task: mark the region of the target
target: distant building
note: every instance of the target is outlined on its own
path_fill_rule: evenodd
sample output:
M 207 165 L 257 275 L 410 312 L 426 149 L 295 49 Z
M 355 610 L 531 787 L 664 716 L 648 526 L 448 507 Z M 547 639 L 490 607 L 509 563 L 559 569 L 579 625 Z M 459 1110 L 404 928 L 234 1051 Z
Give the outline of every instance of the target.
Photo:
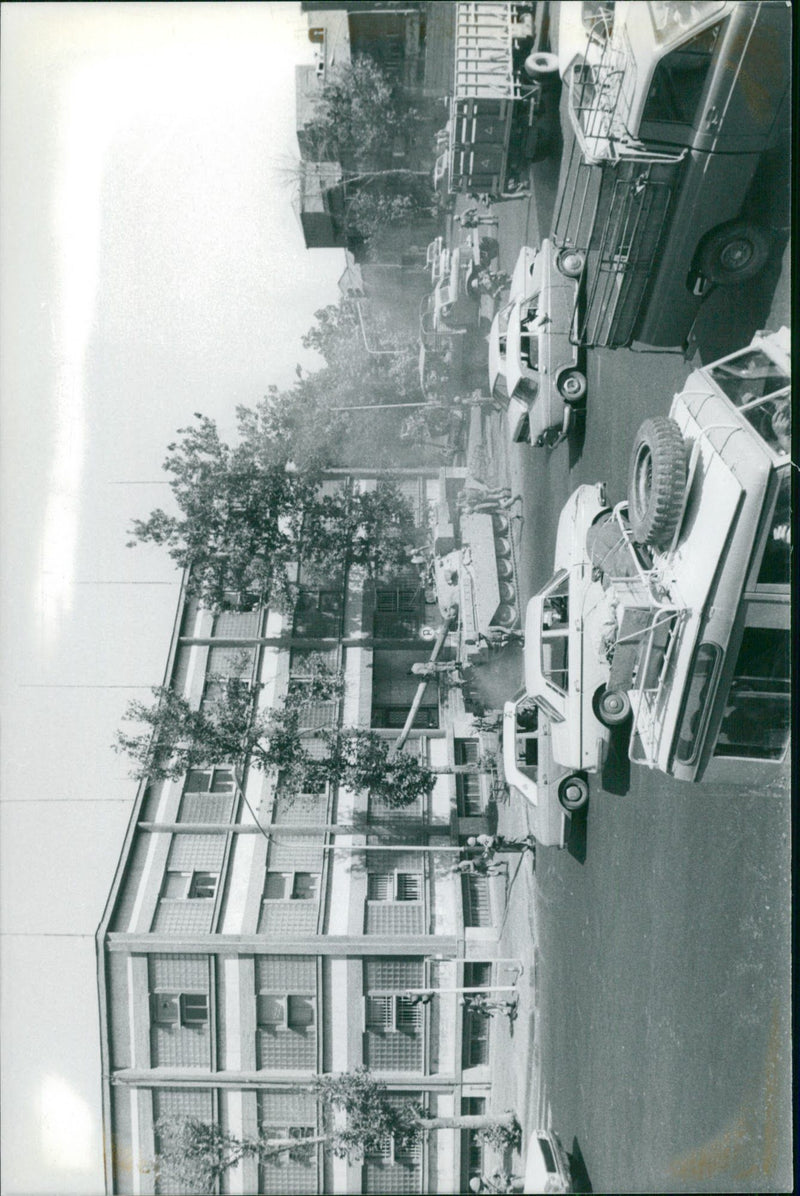
M 424 1004 L 413 1004 L 405 990 L 489 983 L 498 970 L 499 878 L 449 874 L 452 856 L 421 849 L 463 843 L 467 835 L 485 830 L 491 777 L 477 770 L 441 774 L 430 797 L 409 810 L 392 811 L 394 851 L 376 851 L 375 835 L 389 812 L 363 792 L 329 789 L 289 800 L 278 777 L 251 770 L 239 792 L 231 767 L 192 770 L 178 781 L 142 782 L 98 937 L 106 1183 L 109 1192 L 150 1193 L 170 1190 L 148 1167 L 158 1152 L 158 1119 L 188 1115 L 217 1123 L 236 1135 L 253 1135 L 260 1129 L 320 1132 L 320 1110 L 304 1086 L 314 1074 L 348 1071 L 364 1063 L 398 1095 L 414 1095 L 436 1115 L 489 1110 L 492 1019 L 466 1013 L 451 990 Z M 345 575 L 320 577 L 300 566 L 297 604 L 291 614 L 271 608 L 213 613 L 184 596 L 179 604 L 165 679 L 197 705 L 214 700 L 212 673 L 263 684 L 258 701 L 269 706 L 303 681 L 309 652 L 322 652 L 347 678 L 344 696 L 309 709 L 309 732 L 335 725 L 371 727 L 393 739 L 405 721 L 418 682 L 410 665 L 428 658 L 440 615 L 415 572 L 367 588 Z M 466 1131 L 440 1130 L 412 1150 L 387 1141 L 380 1153 L 352 1166 L 318 1151 L 310 1162 L 246 1160 L 225 1180 L 223 1191 L 250 1193 L 459 1192 L 483 1167 L 481 1143 Z M 476 731 L 459 688 L 429 682 L 406 748 L 436 766 L 467 765 L 497 747 L 495 736 Z M 403 484 L 423 520 L 443 495 L 443 475 L 410 470 Z M 274 836 L 239 831 L 256 821 Z

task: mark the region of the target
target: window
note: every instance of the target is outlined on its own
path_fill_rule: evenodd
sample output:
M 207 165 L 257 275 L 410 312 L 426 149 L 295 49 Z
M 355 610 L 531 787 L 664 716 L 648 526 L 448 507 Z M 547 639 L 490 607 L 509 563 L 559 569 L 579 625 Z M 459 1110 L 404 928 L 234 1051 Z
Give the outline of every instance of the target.
M 721 25 L 717 24 L 701 32 L 662 58 L 656 66 L 643 113 L 643 121 L 677 123 L 690 126 L 695 123 L 697 111 L 704 91 L 715 48 L 720 35 Z
M 232 793 L 235 789 L 235 783 L 233 769 L 228 767 L 220 767 L 207 769 L 191 769 L 187 773 L 183 788 L 183 793 Z
M 330 638 L 338 636 L 340 630 L 343 611 L 343 593 L 337 590 L 302 589 L 298 596 L 294 612 L 293 635 L 306 638 Z
M 285 1028 L 296 1031 L 303 1031 L 315 1025 L 315 1004 L 313 996 L 303 995 L 279 995 L 262 993 L 257 995 L 256 1015 L 258 1027 L 273 1030 Z
M 767 760 L 781 760 L 787 747 L 791 730 L 790 681 L 791 640 L 789 628 L 746 626 L 715 750 L 717 756 Z
M 542 656 L 542 670 L 543 674 L 549 682 L 564 694 L 568 688 L 568 638 L 565 632 L 554 633 L 544 632 L 541 646 Z
M 195 872 L 192 876 L 188 896 L 193 899 L 211 899 L 215 898 L 218 879 L 217 874 L 205 872 Z
M 424 598 L 422 588 L 417 585 L 389 588 L 379 588 L 376 592 L 373 619 L 373 634 L 375 638 L 398 639 L 412 639 L 417 638 L 421 624 L 421 614 Z
M 208 995 L 203 993 L 170 993 L 158 992 L 151 995 L 151 1014 L 153 1021 L 161 1025 L 181 1025 L 187 1027 L 206 1025 L 209 1019 Z
M 180 1000 L 181 1022 L 183 1026 L 205 1024 L 208 1020 L 208 998 L 206 994 L 181 994 Z
M 371 726 L 375 728 L 392 729 L 403 729 L 409 712 L 410 702 L 400 706 L 375 706 L 372 711 L 371 718 Z M 419 706 L 413 722 L 413 728 L 437 729 L 439 725 L 439 711 L 438 706 Z
M 710 368 L 709 375 L 735 406 L 740 407 L 790 388 L 790 380 L 771 357 L 759 349 L 749 349 Z
M 790 471 L 787 466 L 778 473 L 778 491 L 759 569 L 757 582 L 759 586 L 773 585 L 788 586 L 791 582 L 791 478 Z
M 483 812 L 480 775 L 476 772 L 456 774 L 455 780 L 458 815 L 463 817 L 480 816 Z M 481 756 L 477 739 L 460 739 L 456 738 L 454 742 L 454 761 L 456 765 L 477 765 Z
M 487 877 L 466 875 L 462 878 L 462 894 L 465 926 L 472 927 L 490 926 L 492 922 L 489 885 Z
M 175 900 L 195 899 L 210 900 L 215 899 L 219 877 L 218 874 L 204 871 L 186 872 L 166 871 L 161 893 L 162 899 Z
M 416 1034 L 421 1031 L 423 1019 L 423 1005 L 412 997 L 399 995 L 390 996 L 370 996 L 366 997 L 365 1021 L 367 1030 L 382 1032 L 400 1031 L 405 1033 Z
M 377 1146 L 369 1151 L 367 1157 L 372 1163 L 387 1167 L 397 1164 L 402 1164 L 408 1166 L 416 1166 L 421 1162 L 422 1152 L 420 1141 L 405 1142 L 401 1145 L 397 1143 L 392 1135 L 386 1135 Z
M 314 1025 L 315 1019 L 314 1001 L 312 997 L 297 995 L 287 996 L 287 1024 L 290 1029 L 303 1030 Z
M 367 897 L 368 901 L 406 901 L 417 902 L 422 899 L 422 875 L 414 873 L 398 872 L 394 873 L 368 873 Z
M 290 900 L 314 900 L 318 897 L 319 881 L 319 873 L 299 872 L 267 872 L 264 893 L 265 900 L 283 901 Z
M 235 677 L 224 678 L 214 677 L 206 680 L 203 693 L 201 709 L 233 703 L 234 708 L 238 708 L 238 700 L 250 695 L 250 685 L 248 681 Z

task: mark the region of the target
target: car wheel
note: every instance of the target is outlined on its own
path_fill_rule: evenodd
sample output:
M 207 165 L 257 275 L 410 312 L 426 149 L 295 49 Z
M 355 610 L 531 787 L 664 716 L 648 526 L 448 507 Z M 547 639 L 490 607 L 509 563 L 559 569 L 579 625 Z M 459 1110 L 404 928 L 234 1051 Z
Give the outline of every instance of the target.
M 587 390 L 587 383 L 585 375 L 577 369 L 570 369 L 563 372 L 557 380 L 557 388 L 565 403 L 570 406 L 578 406 L 585 397 Z
M 686 453 L 681 431 L 676 421 L 668 417 L 655 417 L 644 422 L 639 430 L 631 456 L 628 486 L 629 519 L 634 540 L 658 548 L 668 547 L 674 535 L 682 511 L 686 480 Z
M 512 604 L 505 602 L 501 602 L 494 616 L 493 623 L 503 628 L 509 628 L 513 626 L 517 619 L 517 612 Z
M 585 806 L 589 797 L 589 785 L 585 778 L 577 774 L 570 774 L 562 779 L 558 786 L 558 799 L 563 808 L 570 813 L 577 811 Z
M 585 256 L 581 251 L 572 249 L 562 249 L 557 256 L 556 264 L 559 271 L 567 277 L 575 279 L 580 277 L 583 271 L 585 263 Z
M 544 76 L 551 76 L 558 72 L 558 58 L 556 54 L 541 51 L 530 54 L 525 60 L 523 70 L 530 78 L 538 78 Z
M 770 235 L 759 226 L 745 222 L 732 222 L 713 231 L 701 244 L 697 259 L 699 271 L 712 282 L 721 285 L 732 285 L 748 280 L 760 273 L 769 258 L 771 247 Z
M 623 724 L 631 714 L 631 704 L 630 699 L 626 691 L 617 689 L 608 689 L 602 685 L 593 696 L 593 709 L 597 718 L 605 727 L 612 728 Z

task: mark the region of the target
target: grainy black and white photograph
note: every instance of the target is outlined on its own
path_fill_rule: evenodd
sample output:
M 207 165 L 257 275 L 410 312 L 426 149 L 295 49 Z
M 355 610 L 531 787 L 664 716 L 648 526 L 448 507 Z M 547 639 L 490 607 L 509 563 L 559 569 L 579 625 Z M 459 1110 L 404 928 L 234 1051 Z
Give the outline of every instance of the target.
M 782 0 L 536 0 L 1 4 L 0 134 L 3 752 L 0 797 L 3 1196 L 788 1192 L 794 1188 L 792 994 L 792 621 L 794 589 L 791 402 L 792 6 Z

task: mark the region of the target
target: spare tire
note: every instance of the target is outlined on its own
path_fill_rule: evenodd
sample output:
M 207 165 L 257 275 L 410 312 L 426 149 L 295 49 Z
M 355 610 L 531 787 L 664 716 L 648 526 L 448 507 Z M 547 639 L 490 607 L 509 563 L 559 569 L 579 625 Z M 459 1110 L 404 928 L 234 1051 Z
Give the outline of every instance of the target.
M 525 60 L 523 67 L 525 74 L 532 78 L 544 76 L 551 76 L 558 71 L 558 58 L 556 54 L 543 51 L 538 51 L 530 54 Z
M 686 481 L 686 454 L 682 434 L 677 422 L 668 417 L 655 417 L 644 422 L 639 429 L 631 456 L 628 485 L 629 518 L 634 541 L 658 548 L 668 547 L 674 535 L 682 511 Z

